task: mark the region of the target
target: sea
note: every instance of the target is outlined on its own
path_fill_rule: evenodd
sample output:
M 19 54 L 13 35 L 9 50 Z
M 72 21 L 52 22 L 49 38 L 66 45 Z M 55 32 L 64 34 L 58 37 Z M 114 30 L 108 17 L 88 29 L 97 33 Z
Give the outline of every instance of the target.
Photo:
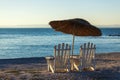
M 51 28 L 0 28 L 0 59 L 8 59 L 19 58 L 36 57 L 40 57 L 53 56 L 54 50 L 54 46 L 60 43 L 68 43 L 68 44 L 72 45 L 72 41 L 73 35 L 67 34 L 60 32 L 58 32 L 54 30 Z M 96 54 L 99 54 L 111 52 L 120 52 L 120 28 L 100 28 L 102 32 L 102 36 L 95 37 L 89 36 L 87 37 L 75 36 L 74 50 L 74 54 L 79 54 L 80 50 L 79 51 L 80 45 L 81 45 L 85 43 L 90 42 L 94 43 L 96 46 Z

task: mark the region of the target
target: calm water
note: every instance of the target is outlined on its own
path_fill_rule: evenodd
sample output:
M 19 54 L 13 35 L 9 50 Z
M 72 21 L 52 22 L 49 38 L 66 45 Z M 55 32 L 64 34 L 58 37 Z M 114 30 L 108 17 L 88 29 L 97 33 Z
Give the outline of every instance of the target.
M 30 57 L 37 57 L 48 56 L 53 55 L 53 48 L 55 44 L 62 43 L 67 43 L 72 44 L 72 35 L 65 34 L 60 32 L 57 32 L 50 28 L 32 28 L 26 29 L 28 28 L 10 29 L 6 28 L 8 29 L 1 28 L 0 31 L 0 59 L 7 58 L 13 58 Z M 90 42 L 94 42 L 92 43 L 96 44 L 97 48 L 96 52 L 98 53 L 109 52 L 120 52 L 120 36 L 109 36 L 107 35 L 114 34 L 120 34 L 120 28 L 102 28 L 102 33 L 103 35 L 99 37 L 75 37 L 75 49 L 74 53 L 77 54 L 79 53 L 79 46 L 83 43 Z

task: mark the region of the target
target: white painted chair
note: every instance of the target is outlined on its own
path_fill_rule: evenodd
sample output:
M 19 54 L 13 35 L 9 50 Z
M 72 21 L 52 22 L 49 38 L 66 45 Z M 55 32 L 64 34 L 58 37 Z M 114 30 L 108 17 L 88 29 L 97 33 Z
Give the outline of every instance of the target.
M 48 71 L 51 71 L 52 73 L 59 72 L 69 72 L 70 70 L 70 58 L 71 46 L 70 46 L 67 44 L 61 43 L 63 44 L 59 44 L 56 46 L 54 46 L 54 58 L 52 58 L 46 57 L 48 66 Z
M 80 52 L 79 59 L 74 60 L 72 66 L 73 64 L 73 68 L 74 68 L 78 71 L 94 71 L 95 69 L 95 53 L 96 47 L 93 43 L 87 42 L 89 43 L 84 43 L 84 45 L 81 45 L 80 48 Z

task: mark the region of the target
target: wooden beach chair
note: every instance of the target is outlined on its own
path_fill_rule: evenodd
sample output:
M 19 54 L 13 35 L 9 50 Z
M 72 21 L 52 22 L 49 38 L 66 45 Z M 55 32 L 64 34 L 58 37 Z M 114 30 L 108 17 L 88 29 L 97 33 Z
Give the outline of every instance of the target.
M 72 66 L 73 64 L 73 68 L 74 68 L 78 71 L 94 71 L 95 69 L 95 53 L 96 47 L 93 43 L 87 42 L 89 43 L 84 43 L 84 45 L 81 45 L 80 48 L 80 52 L 79 59 L 76 59 L 74 60 Z
M 48 69 L 48 71 L 51 71 L 52 73 L 59 72 L 69 72 L 70 70 L 70 56 L 71 46 L 70 46 L 67 44 L 62 43 L 62 44 L 55 45 L 54 48 L 54 58 L 50 59 L 47 59 Z

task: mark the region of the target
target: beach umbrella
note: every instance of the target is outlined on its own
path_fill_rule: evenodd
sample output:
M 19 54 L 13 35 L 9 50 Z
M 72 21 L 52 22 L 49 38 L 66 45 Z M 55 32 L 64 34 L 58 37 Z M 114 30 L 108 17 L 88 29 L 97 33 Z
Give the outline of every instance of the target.
M 59 31 L 64 33 L 71 34 L 73 35 L 72 50 L 72 56 L 73 54 L 74 48 L 74 44 L 75 36 L 100 36 L 101 34 L 101 30 L 98 28 L 92 25 L 87 21 L 83 19 L 77 18 L 73 19 L 61 20 L 50 21 L 49 24 L 49 26 L 50 24 L 52 28 L 56 30 L 54 31 Z

